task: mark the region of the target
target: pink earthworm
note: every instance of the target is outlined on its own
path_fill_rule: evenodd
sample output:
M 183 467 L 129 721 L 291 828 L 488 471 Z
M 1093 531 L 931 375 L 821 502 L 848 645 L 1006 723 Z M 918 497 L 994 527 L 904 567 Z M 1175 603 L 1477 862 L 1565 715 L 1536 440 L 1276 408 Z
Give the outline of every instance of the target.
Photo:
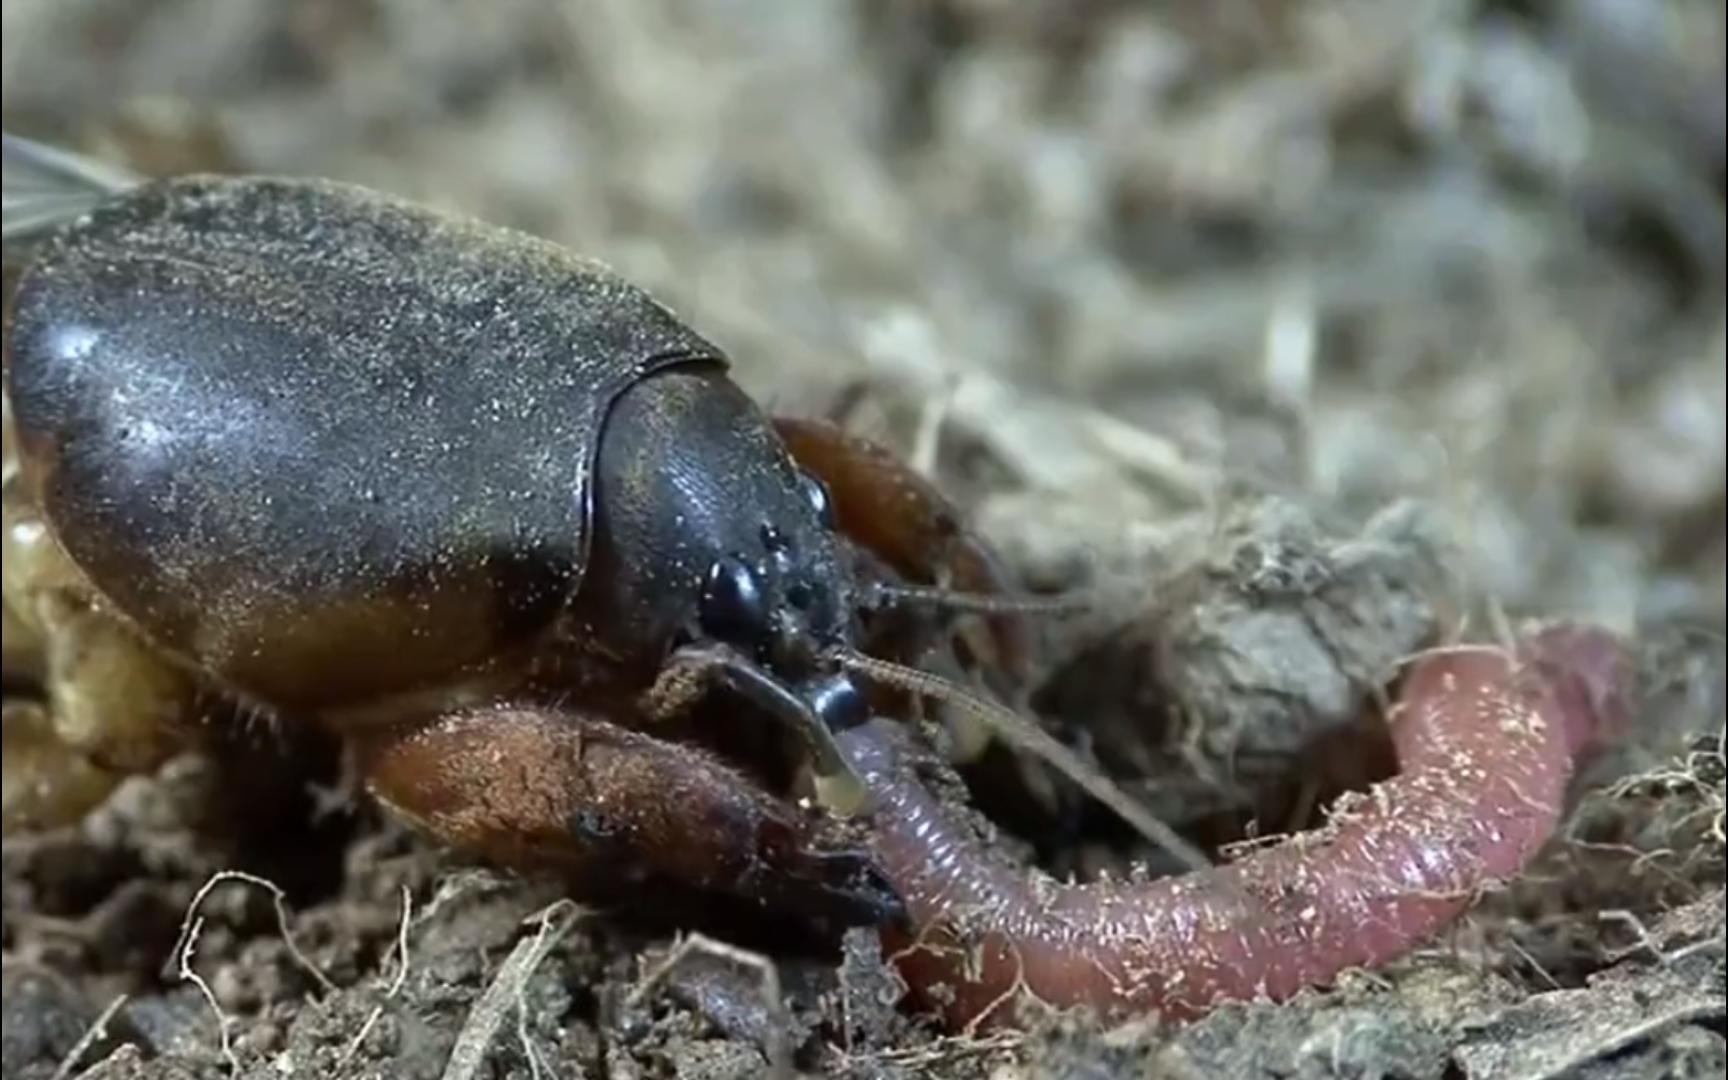
M 1015 1023 L 1030 999 L 1060 1008 L 1087 1007 L 1112 1018 L 1151 1014 L 1188 1021 L 1229 1000 L 1282 1000 L 1354 968 L 1371 968 L 1404 954 L 1463 912 L 1485 888 L 1518 874 L 1557 828 L 1576 765 L 1627 727 L 1632 674 L 1628 650 L 1607 630 L 1563 623 L 1530 631 L 1508 649 L 1468 646 L 1430 651 L 1410 662 L 1389 719 L 1400 772 L 1368 791 L 1341 798 L 1326 824 L 1207 870 L 1161 879 L 1061 884 L 994 851 L 914 776 L 903 731 L 879 719 L 842 736 L 875 800 L 872 843 L 883 867 L 907 904 L 912 931 L 887 933 L 895 964 L 915 997 L 943 1014 L 953 1029 Z

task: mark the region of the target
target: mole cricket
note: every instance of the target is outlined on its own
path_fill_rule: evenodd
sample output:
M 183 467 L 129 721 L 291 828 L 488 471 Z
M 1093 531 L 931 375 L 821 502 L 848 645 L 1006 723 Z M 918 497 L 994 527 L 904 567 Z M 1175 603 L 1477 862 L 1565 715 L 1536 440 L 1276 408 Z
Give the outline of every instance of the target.
M 434 839 L 514 865 L 640 874 L 865 923 L 894 915 L 899 901 L 864 851 L 820 844 L 817 817 L 855 812 L 863 792 L 835 737 L 870 717 L 870 691 L 847 660 L 866 653 L 910 662 L 941 631 L 936 620 L 885 616 L 975 604 L 1007 587 L 999 562 L 931 485 L 884 452 L 820 421 L 769 417 L 729 378 L 727 356 L 658 301 L 604 266 L 543 240 L 329 180 L 201 175 L 151 180 L 7 135 L 6 254 L 22 268 L 6 321 L 8 440 L 4 496 L 7 675 L 42 687 L 47 719 L 8 719 L 6 826 L 62 822 L 85 811 L 124 775 L 152 768 L 181 746 L 199 701 L 210 694 L 283 721 L 315 720 L 344 738 L 369 792 Z M 816 809 L 766 787 L 749 763 L 726 758 L 724 728 L 755 725 L 789 737 L 815 777 Z M 1006 657 L 1019 649 L 1017 628 L 1000 612 L 992 625 Z

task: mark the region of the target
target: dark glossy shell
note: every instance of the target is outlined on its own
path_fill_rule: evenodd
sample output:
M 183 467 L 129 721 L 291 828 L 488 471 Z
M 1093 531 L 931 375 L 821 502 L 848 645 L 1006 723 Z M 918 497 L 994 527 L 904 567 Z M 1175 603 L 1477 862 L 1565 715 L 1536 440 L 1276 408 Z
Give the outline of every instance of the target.
M 62 545 L 101 592 L 161 644 L 198 661 L 238 689 L 279 704 L 345 703 L 435 683 L 532 640 L 582 579 L 595 457 L 608 405 L 635 379 L 681 361 L 722 355 L 639 288 L 560 247 L 525 235 L 446 217 L 363 189 L 320 181 L 194 177 L 155 183 L 122 196 L 66 230 L 41 251 L 18 286 L 12 320 L 11 394 L 28 473 Z

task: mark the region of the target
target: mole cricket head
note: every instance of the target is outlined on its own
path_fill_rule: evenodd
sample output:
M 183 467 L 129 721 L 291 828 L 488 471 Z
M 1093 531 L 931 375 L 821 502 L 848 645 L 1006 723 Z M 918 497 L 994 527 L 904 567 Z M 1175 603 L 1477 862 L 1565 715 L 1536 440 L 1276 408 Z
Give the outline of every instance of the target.
M 639 661 L 692 663 L 712 669 L 718 683 L 794 727 L 810 743 L 821 775 L 846 772 L 831 736 L 868 718 L 866 698 L 838 658 L 856 648 L 861 629 L 853 556 L 837 531 L 829 493 L 817 478 L 799 468 L 755 404 L 718 369 L 692 366 L 656 374 L 632 386 L 614 405 L 602 435 L 594 487 L 593 541 L 580 602 L 594 604 L 596 633 Z

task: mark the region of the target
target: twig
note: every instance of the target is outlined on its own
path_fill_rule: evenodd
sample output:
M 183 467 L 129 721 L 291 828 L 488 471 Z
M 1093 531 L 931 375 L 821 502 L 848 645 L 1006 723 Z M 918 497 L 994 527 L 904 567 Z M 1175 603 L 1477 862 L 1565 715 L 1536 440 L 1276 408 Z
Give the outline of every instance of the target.
M 385 995 L 386 1002 L 396 998 L 405 984 L 410 965 L 408 937 L 412 914 L 412 895 L 407 885 L 402 885 L 402 911 L 395 948 L 398 958 L 397 971 Z M 359 1049 L 383 1014 L 385 1007 L 383 1002 L 373 1008 L 340 1058 L 338 1063 L 346 1063 Z
M 209 983 L 193 968 L 192 961 L 204 921 L 198 910 L 210 893 L 221 883 L 236 881 L 264 889 L 271 894 L 277 917 L 280 934 L 290 954 L 315 980 L 326 993 L 336 992 L 335 984 L 298 948 L 290 929 L 285 894 L 281 888 L 267 879 L 241 871 L 225 870 L 212 875 L 196 893 L 183 916 L 179 937 L 170 956 L 177 956 L 174 972 L 180 980 L 194 985 L 205 999 L 217 1020 L 220 1049 L 233 1074 L 240 1073 L 240 1063 L 233 1049 L 230 1029 L 232 1020 L 222 1009 Z
M 792 1080 L 793 1072 L 789 1040 L 790 1018 L 786 1009 L 777 967 L 765 956 L 698 933 L 692 933 L 676 944 L 664 958 L 648 972 L 626 998 L 626 1008 L 638 1008 L 653 990 L 681 963 L 692 954 L 700 953 L 719 958 L 756 971 L 761 979 L 762 998 L 771 1019 L 766 1048 L 772 1080 Z
M 120 994 L 99 1014 L 61 1061 L 50 1080 L 69 1080 L 80 1061 L 93 1045 L 105 1036 L 108 1025 L 129 998 L 126 994 Z
M 471 1080 L 484 1061 L 493 1039 L 511 1007 L 522 1009 L 523 989 L 538 967 L 583 912 L 566 898 L 539 912 L 540 930 L 534 937 L 519 941 L 499 969 L 492 982 L 472 1009 L 456 1041 L 441 1080 Z M 531 1068 L 539 1074 L 538 1057 L 528 1043 L 525 1024 L 518 1029 L 527 1050 Z M 563 912 L 568 916 L 553 929 L 554 915 Z
M 239 1075 L 240 1063 L 233 1050 L 229 1028 L 231 1020 L 221 1007 L 213 991 L 205 979 L 193 969 L 191 961 L 203 923 L 202 917 L 198 917 L 182 927 L 182 944 L 176 950 L 179 956 L 177 975 L 183 981 L 191 982 L 200 992 L 208 1004 L 217 1021 L 220 1049 L 229 1066 L 231 1075 Z
M 1633 1027 L 1615 1030 L 1611 1035 L 1592 1041 L 1582 1040 L 1577 1049 L 1567 1059 L 1531 1076 L 1527 1080 L 1558 1080 L 1574 1074 L 1579 1067 L 1599 1060 L 1676 1025 L 1697 1022 L 1721 1015 L 1719 1005 L 1688 1003 L 1665 1012 Z
M 528 1029 L 528 1006 L 526 991 L 529 981 L 526 977 L 518 983 L 514 997 L 517 1008 L 517 1035 L 524 1054 L 528 1061 L 533 1080 L 539 1080 L 542 1070 L 539 1055 Z M 557 939 L 552 937 L 553 914 L 566 906 L 573 910 L 575 905 L 566 900 L 555 903 L 537 914 L 540 925 L 533 941 L 533 948 L 537 957 L 543 958 L 555 944 Z M 575 917 L 573 913 L 571 918 L 558 928 L 557 935 L 560 939 Z M 536 958 L 535 967 L 540 962 Z
M 918 426 L 908 459 L 911 467 L 926 477 L 934 479 L 937 474 L 939 451 L 943 431 L 954 396 L 953 380 L 946 380 L 947 384 L 938 392 L 927 397 L 919 415 Z
M 180 943 L 185 943 L 189 936 L 188 929 L 198 908 L 216 887 L 226 882 L 235 881 L 266 890 L 271 895 L 278 924 L 279 933 L 290 955 L 318 984 L 324 993 L 335 993 L 338 988 L 310 959 L 299 947 L 290 928 L 290 921 L 284 891 L 272 881 L 243 871 L 225 870 L 212 875 L 197 892 L 189 905 L 181 925 Z
M 1509 937 L 1505 940 L 1508 947 L 1527 963 L 1548 985 L 1551 990 L 1560 990 L 1565 989 L 1560 982 L 1526 949 L 1514 938 Z
M 1614 961 L 1623 960 L 1644 949 L 1656 960 L 1663 960 L 1663 952 L 1648 928 L 1633 912 L 1622 909 L 1599 911 L 1597 918 L 1600 923 L 1616 923 L 1627 926 L 1635 934 L 1636 942 L 1632 947 L 1624 950 L 1618 950 L 1610 955 Z
M 959 1058 L 1019 1050 L 1029 1041 L 1025 1033 L 1014 1030 L 1002 1030 L 980 1037 L 949 1036 L 937 1039 L 925 1045 L 887 1049 L 867 1054 L 862 1057 L 905 1066 L 927 1066 Z
M 387 992 L 387 997 L 395 998 L 403 988 L 410 969 L 410 958 L 408 938 L 412 915 L 412 893 L 406 884 L 401 887 L 402 899 L 402 916 L 399 924 L 397 944 L 398 970 Z

